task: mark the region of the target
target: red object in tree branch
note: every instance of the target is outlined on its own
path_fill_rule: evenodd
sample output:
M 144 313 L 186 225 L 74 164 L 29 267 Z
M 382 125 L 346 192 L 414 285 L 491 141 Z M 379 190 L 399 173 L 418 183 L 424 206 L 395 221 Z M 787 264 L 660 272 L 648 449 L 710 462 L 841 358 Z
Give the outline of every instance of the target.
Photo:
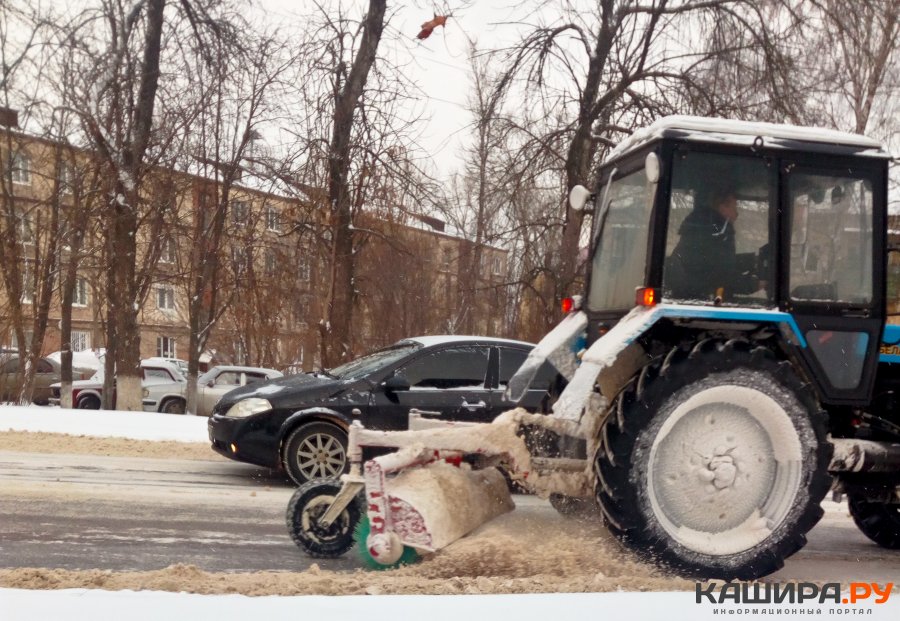
M 421 29 L 416 38 L 422 40 L 428 38 L 437 26 L 445 26 L 447 20 L 449 16 L 441 16 L 435 15 L 432 20 L 430 20 L 422 24 Z

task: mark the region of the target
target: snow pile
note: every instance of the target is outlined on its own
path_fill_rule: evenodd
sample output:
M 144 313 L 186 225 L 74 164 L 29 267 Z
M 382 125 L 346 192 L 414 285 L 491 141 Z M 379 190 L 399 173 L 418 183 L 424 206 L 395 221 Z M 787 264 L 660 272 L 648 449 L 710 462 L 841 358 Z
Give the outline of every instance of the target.
M 23 431 L 125 438 L 139 440 L 187 442 L 192 443 L 208 443 L 207 418 L 201 417 L 155 413 L 100 410 L 84 410 L 23 406 L 0 406 L 0 431 Z
M 102 368 L 103 364 L 102 355 L 103 357 L 103 350 L 93 351 L 95 350 L 85 350 L 83 351 L 73 352 L 72 365 L 73 369 L 89 369 L 98 370 Z M 47 358 L 61 364 L 61 352 L 57 351 L 47 355 Z

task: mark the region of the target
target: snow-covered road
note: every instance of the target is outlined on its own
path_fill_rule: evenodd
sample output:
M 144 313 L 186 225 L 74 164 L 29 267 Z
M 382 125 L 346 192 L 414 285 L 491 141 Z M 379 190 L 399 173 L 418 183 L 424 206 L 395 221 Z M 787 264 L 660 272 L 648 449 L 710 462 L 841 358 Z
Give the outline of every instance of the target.
M 342 596 L 250 597 L 239 595 L 203 595 L 147 591 L 113 591 L 76 589 L 48 591 L 0 589 L 0 619 L 14 621 L 66 618 L 73 621 L 111 619 L 120 620 L 124 612 L 132 620 L 171 618 L 214 618 L 218 619 L 283 618 L 300 614 L 309 618 L 349 618 L 392 619 L 425 616 L 435 620 L 458 619 L 462 616 L 478 619 L 512 615 L 517 621 L 533 619 L 543 621 L 564 611 L 566 618 L 691 619 L 716 619 L 722 614 L 738 614 L 734 603 L 717 606 L 706 603 L 698 605 L 693 592 L 511 595 L 421 596 Z M 206 420 L 201 418 L 157 414 L 68 410 L 49 408 L 0 406 L 0 431 L 13 430 L 187 442 L 206 442 Z M 900 618 L 900 595 L 895 595 L 885 605 L 869 606 L 869 618 L 884 619 Z M 811 568 L 820 568 L 830 562 L 813 541 L 801 560 Z M 799 607 L 754 605 L 753 609 L 809 619 L 809 612 L 799 613 Z M 859 571 L 833 577 L 845 582 L 862 579 L 870 566 L 860 558 Z M 840 508 L 836 505 L 827 508 L 826 521 L 843 519 Z M 818 610 L 822 616 L 835 617 L 826 605 L 803 606 L 803 610 Z M 786 581 L 790 575 L 775 576 Z M 0 539 L 0 554 L 5 547 Z

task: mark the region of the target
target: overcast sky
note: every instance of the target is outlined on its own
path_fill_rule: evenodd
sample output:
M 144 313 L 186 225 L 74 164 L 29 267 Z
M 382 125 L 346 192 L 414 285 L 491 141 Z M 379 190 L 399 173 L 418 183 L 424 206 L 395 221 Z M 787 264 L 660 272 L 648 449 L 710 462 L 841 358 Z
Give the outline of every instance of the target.
M 467 137 L 471 117 L 466 110 L 466 94 L 469 88 L 468 44 L 467 37 L 478 40 L 481 48 L 493 47 L 513 41 L 517 28 L 507 25 L 516 14 L 512 6 L 516 0 L 460 0 L 449 2 L 453 15 L 444 28 L 437 28 L 429 39 L 422 41 L 414 40 L 422 23 L 433 18 L 433 6 L 446 6 L 446 2 L 431 3 L 420 0 L 403 0 L 394 2 L 388 1 L 389 24 L 382 42 L 382 52 L 396 57 L 406 68 L 406 75 L 419 86 L 419 100 L 429 120 L 423 122 L 421 145 L 434 159 L 439 177 L 445 177 L 461 165 L 460 150 Z M 310 13 L 313 4 L 307 0 L 254 0 L 264 10 L 267 18 L 282 28 L 289 29 L 299 14 Z M 368 0 L 343 0 L 346 7 L 366 7 Z

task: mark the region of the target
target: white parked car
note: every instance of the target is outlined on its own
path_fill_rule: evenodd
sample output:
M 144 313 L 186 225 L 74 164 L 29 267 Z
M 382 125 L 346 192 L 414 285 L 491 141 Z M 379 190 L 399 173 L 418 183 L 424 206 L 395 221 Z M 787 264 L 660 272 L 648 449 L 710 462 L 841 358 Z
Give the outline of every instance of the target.
M 162 359 L 149 359 L 141 362 L 142 374 L 142 402 L 144 411 L 160 411 L 170 413 L 183 413 L 185 408 L 186 379 L 175 363 Z M 74 381 L 72 385 L 73 407 L 81 409 L 100 409 L 104 375 L 102 367 L 90 379 Z M 60 404 L 61 383 L 55 383 L 50 386 L 51 392 L 50 404 Z
M 197 414 L 203 416 L 210 416 L 214 407 L 221 397 L 236 388 L 255 383 L 268 381 L 272 379 L 283 377 L 282 373 L 273 369 L 239 366 L 215 366 L 198 378 Z

